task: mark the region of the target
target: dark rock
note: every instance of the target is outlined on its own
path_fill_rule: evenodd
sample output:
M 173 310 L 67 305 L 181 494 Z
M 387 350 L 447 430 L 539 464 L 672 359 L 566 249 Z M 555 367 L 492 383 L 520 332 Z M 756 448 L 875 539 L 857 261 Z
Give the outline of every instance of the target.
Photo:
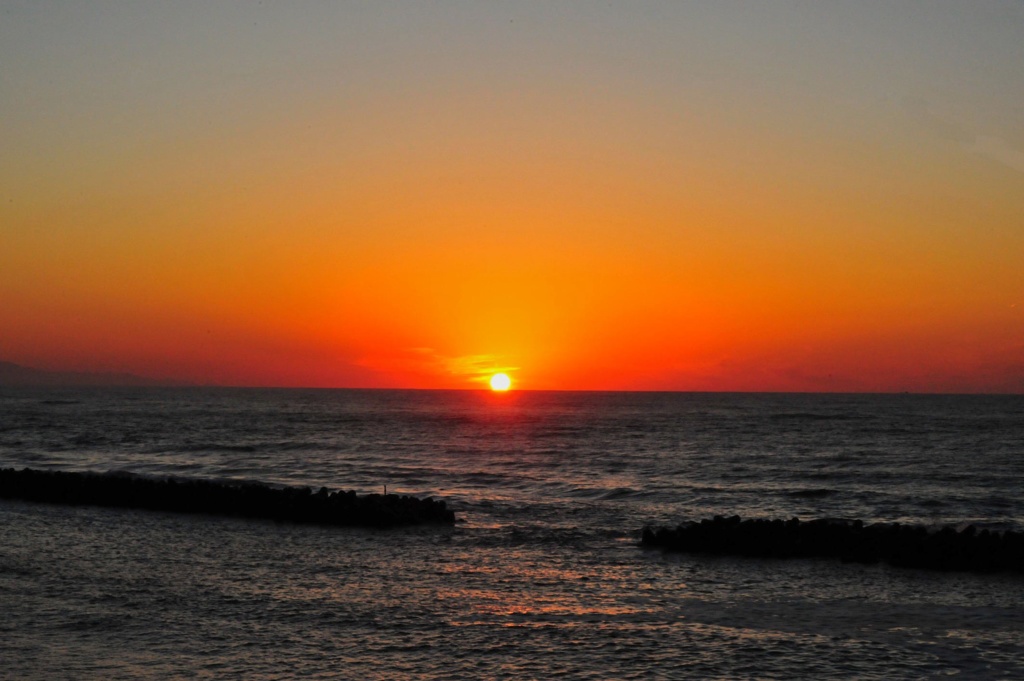
M 325 487 L 315 493 L 308 487 L 273 488 L 259 483 L 221 483 L 203 480 L 158 479 L 108 474 L 59 472 L 55 471 L 0 469 L 0 498 L 59 504 L 132 508 L 185 513 L 198 513 L 339 526 L 389 527 L 420 524 L 453 524 L 456 518 L 443 501 L 391 494 L 386 496 L 372 494 L 361 497 L 350 491 L 329 492 Z
M 865 524 L 859 520 L 852 521 L 825 519 L 802 521 L 796 518 L 785 521 L 716 516 L 696 522 L 689 521 L 674 527 L 644 527 L 641 544 L 670 551 L 777 558 L 838 558 L 844 562 L 873 563 L 882 561 L 895 566 L 923 569 L 980 572 L 1024 572 L 1024 533 L 1008 531 L 999 533 L 969 526 L 959 533 L 949 526 L 930 533 L 924 527 L 887 523 Z

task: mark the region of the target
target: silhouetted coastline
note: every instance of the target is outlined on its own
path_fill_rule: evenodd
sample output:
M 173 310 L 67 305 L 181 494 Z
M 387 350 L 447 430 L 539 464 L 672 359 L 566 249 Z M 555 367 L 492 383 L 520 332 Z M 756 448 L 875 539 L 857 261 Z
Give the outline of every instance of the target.
M 383 528 L 423 524 L 453 524 L 456 518 L 444 501 L 393 494 L 371 494 L 360 496 L 351 491 L 329 492 L 325 487 L 314 493 L 308 486 L 275 488 L 259 483 L 221 483 L 201 480 L 157 479 L 127 475 L 26 470 L 0 469 L 0 498 L 69 505 L 89 505 L 265 519 L 299 523 Z
M 126 372 L 96 372 L 52 371 L 18 365 L 10 362 L 0 361 L 0 388 L 12 388 L 16 389 L 35 388 L 121 387 L 126 388 L 159 387 L 192 387 L 188 381 L 159 379 L 142 376 Z
M 949 526 L 931 532 L 926 527 L 893 523 L 878 523 L 866 525 L 861 521 L 818 519 L 801 522 L 797 517 L 786 521 L 716 516 L 712 519 L 686 522 L 675 527 L 644 527 L 642 545 L 680 552 L 775 558 L 838 558 L 845 562 L 869 563 L 884 562 L 894 566 L 932 570 L 982 572 L 1024 572 L 1024 532 L 996 532 L 969 526 L 959 531 Z

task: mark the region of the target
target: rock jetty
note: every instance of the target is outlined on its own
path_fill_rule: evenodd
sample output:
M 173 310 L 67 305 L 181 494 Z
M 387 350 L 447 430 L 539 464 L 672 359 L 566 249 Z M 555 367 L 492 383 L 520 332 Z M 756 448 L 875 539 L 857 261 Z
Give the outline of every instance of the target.
M 453 524 L 456 518 L 444 501 L 391 494 L 370 494 L 360 496 L 351 491 L 329 491 L 325 487 L 315 492 L 309 487 L 272 487 L 259 483 L 237 483 L 165 478 L 160 479 L 118 474 L 79 473 L 25 469 L 0 469 L 0 498 L 70 505 L 88 505 L 242 517 L 324 525 L 384 528 L 420 524 Z
M 884 562 L 894 566 L 934 570 L 980 572 L 1024 572 L 1024 533 L 1011 531 L 999 532 L 969 526 L 959 531 L 951 527 L 930 530 L 921 526 L 892 523 L 865 524 L 859 520 L 816 519 L 802 522 L 797 518 L 786 520 L 750 519 L 716 516 L 712 519 L 685 522 L 676 527 L 644 527 L 641 545 L 672 551 L 771 558 L 838 558 L 845 562 L 868 563 Z

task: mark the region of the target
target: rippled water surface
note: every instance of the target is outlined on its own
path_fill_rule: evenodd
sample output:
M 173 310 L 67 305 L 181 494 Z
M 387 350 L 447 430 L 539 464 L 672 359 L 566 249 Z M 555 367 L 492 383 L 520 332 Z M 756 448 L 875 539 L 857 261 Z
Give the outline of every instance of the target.
M 454 527 L 375 532 L 131 511 L 0 502 L 0 655 L 12 678 L 822 678 L 1024 678 L 1024 580 L 1015 576 L 930 573 L 826 561 L 776 561 L 665 555 L 636 546 L 642 525 L 712 515 L 840 517 L 1024 529 L 1024 399 L 1012 397 L 732 395 L 355 391 L 176 390 L 22 391 L 0 394 L 0 465 L 244 480 L 438 496 L 448 499 L 462 521 Z

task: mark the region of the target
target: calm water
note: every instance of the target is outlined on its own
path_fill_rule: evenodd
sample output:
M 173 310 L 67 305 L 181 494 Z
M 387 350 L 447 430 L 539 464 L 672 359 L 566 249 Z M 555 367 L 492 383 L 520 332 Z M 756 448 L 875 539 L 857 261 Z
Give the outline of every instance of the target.
M 448 500 L 462 520 L 456 527 L 374 532 L 106 509 L 0 502 L 0 674 L 29 679 L 190 678 L 884 678 L 1024 678 L 1024 578 L 943 574 L 825 561 L 784 562 L 665 555 L 636 546 L 644 523 L 666 523 L 713 515 L 836 517 L 1024 529 L 1024 397 L 730 395 L 361 391 L 135 390 L 0 392 L 0 465 L 245 480 L 439 496 Z

